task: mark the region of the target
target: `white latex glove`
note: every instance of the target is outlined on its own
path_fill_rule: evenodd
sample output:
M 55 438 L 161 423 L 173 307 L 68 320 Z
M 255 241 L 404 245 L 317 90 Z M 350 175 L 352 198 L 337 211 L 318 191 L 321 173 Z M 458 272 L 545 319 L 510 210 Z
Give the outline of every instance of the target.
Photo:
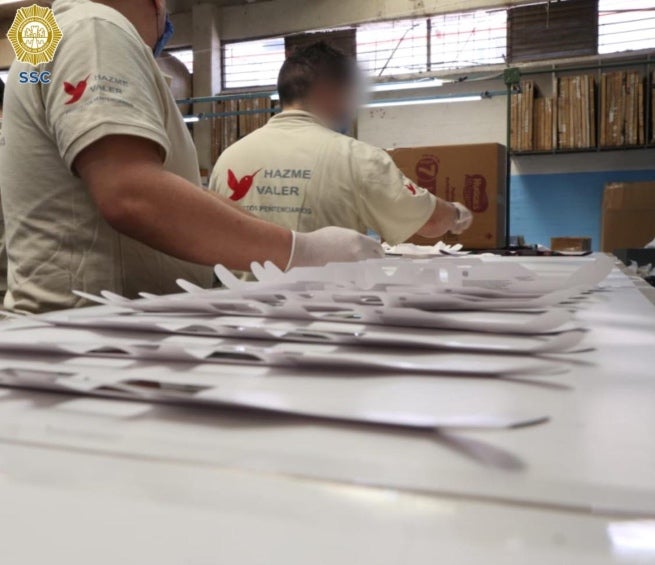
M 352 262 L 374 258 L 380 258 L 385 255 L 381 245 L 376 241 L 353 230 L 336 227 L 326 227 L 310 233 L 303 233 L 293 232 L 293 242 L 292 251 L 287 270 L 294 267 L 313 266 L 321 266 L 333 262 Z
M 472 225 L 473 221 L 473 215 L 471 211 L 462 204 L 458 202 L 454 202 L 453 204 L 457 210 L 457 218 L 454 225 L 450 231 L 454 234 L 458 235 L 463 233 L 465 231 Z

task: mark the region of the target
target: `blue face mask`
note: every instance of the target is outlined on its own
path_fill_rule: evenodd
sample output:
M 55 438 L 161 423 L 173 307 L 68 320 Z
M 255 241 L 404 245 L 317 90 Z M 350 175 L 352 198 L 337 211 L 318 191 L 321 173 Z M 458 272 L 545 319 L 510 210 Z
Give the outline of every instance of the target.
M 164 30 L 153 49 L 153 53 L 155 57 L 160 56 L 164 50 L 164 49 L 174 34 L 175 30 L 173 25 L 168 14 L 167 13 L 166 17 Z

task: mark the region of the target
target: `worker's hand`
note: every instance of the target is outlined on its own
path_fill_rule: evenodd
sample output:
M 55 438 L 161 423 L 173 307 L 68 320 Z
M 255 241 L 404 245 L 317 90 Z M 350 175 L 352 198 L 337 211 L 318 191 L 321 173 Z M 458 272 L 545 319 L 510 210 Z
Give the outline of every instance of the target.
M 454 234 L 458 235 L 463 233 L 465 231 L 472 225 L 473 219 L 473 215 L 471 211 L 462 204 L 458 202 L 453 203 L 457 211 L 457 216 L 454 225 L 450 231 Z
M 294 242 L 292 253 L 287 270 L 294 267 L 311 266 L 321 266 L 333 262 L 352 262 L 374 258 L 380 258 L 384 256 L 384 251 L 378 242 L 353 230 L 335 227 L 329 227 L 308 233 L 301 233 L 293 232 Z

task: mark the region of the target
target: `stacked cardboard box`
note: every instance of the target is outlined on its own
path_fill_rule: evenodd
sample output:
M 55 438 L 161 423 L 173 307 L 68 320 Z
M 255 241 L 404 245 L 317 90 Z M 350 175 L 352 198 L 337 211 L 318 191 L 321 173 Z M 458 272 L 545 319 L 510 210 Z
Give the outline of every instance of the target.
M 231 115 L 223 117 L 223 149 L 227 148 L 239 139 L 238 131 L 239 123 L 239 117 L 236 115 Z M 224 112 L 232 114 L 238 111 L 238 107 L 239 101 L 236 99 L 231 99 L 224 102 Z
M 650 182 L 636 183 L 624 183 L 618 182 L 606 185 L 603 200 L 602 237 L 601 250 L 608 252 L 613 252 L 617 249 L 642 248 L 655 238 L 655 187 L 655 183 Z
M 480 144 L 475 145 L 423 147 L 395 149 L 389 152 L 394 161 L 407 177 L 432 193 L 446 200 L 463 202 L 473 213 L 474 221 L 470 229 L 460 235 L 448 234 L 442 237 L 431 239 L 416 236 L 410 240 L 419 245 L 432 245 L 441 239 L 450 245 L 460 243 L 469 249 L 487 249 L 505 246 L 506 212 L 506 147 L 496 144 Z
M 581 75 L 577 76 L 564 76 L 559 78 L 557 82 L 557 96 L 558 148 L 563 149 L 583 149 L 595 146 L 596 141 L 595 81 L 592 75 Z
M 240 139 L 248 135 L 266 124 L 270 117 L 271 105 L 271 100 L 267 97 L 259 97 L 255 98 L 246 98 L 238 100 L 238 109 L 242 112 L 251 112 L 258 111 L 254 113 L 241 114 L 239 117 L 239 125 L 238 138 Z M 258 113 L 262 110 L 268 110 L 268 113 Z
M 644 115 L 645 105 L 644 81 L 642 75 L 636 71 L 618 71 L 603 74 L 601 78 L 601 122 L 600 143 L 602 147 L 617 147 L 643 144 L 645 140 L 645 119 Z
M 213 121 L 212 147 L 215 161 L 227 147 L 266 124 L 273 113 L 272 103 L 269 97 L 258 97 L 254 98 L 231 99 L 218 102 L 214 105 L 214 113 L 232 113 L 233 115 L 218 118 Z M 250 112 L 254 110 L 264 110 L 263 112 L 238 114 L 237 112 Z
M 537 98 L 534 102 L 534 139 L 533 146 L 536 151 L 550 151 L 556 147 L 557 138 L 556 133 L 556 123 L 557 123 L 555 110 L 556 106 L 553 98 Z
M 651 126 L 652 130 L 652 136 L 651 143 L 655 143 L 655 71 L 652 78 L 651 107 L 651 118 L 652 122 Z
M 533 118 L 535 95 L 534 81 L 522 81 L 520 84 L 520 93 L 511 96 L 511 149 L 518 152 L 533 151 L 534 146 Z
M 592 239 L 589 237 L 552 237 L 550 247 L 552 251 L 567 253 L 584 253 L 592 251 Z

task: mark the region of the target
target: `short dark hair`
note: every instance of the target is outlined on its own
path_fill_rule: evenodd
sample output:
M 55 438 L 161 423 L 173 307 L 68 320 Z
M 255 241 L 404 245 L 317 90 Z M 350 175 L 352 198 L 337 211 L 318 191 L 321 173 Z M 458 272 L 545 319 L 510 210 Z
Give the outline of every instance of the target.
M 355 85 L 357 74 L 357 67 L 355 61 L 343 52 L 321 41 L 304 48 L 300 48 L 287 58 L 280 71 L 278 79 L 278 91 L 282 107 L 305 99 L 319 79 L 347 86 Z

